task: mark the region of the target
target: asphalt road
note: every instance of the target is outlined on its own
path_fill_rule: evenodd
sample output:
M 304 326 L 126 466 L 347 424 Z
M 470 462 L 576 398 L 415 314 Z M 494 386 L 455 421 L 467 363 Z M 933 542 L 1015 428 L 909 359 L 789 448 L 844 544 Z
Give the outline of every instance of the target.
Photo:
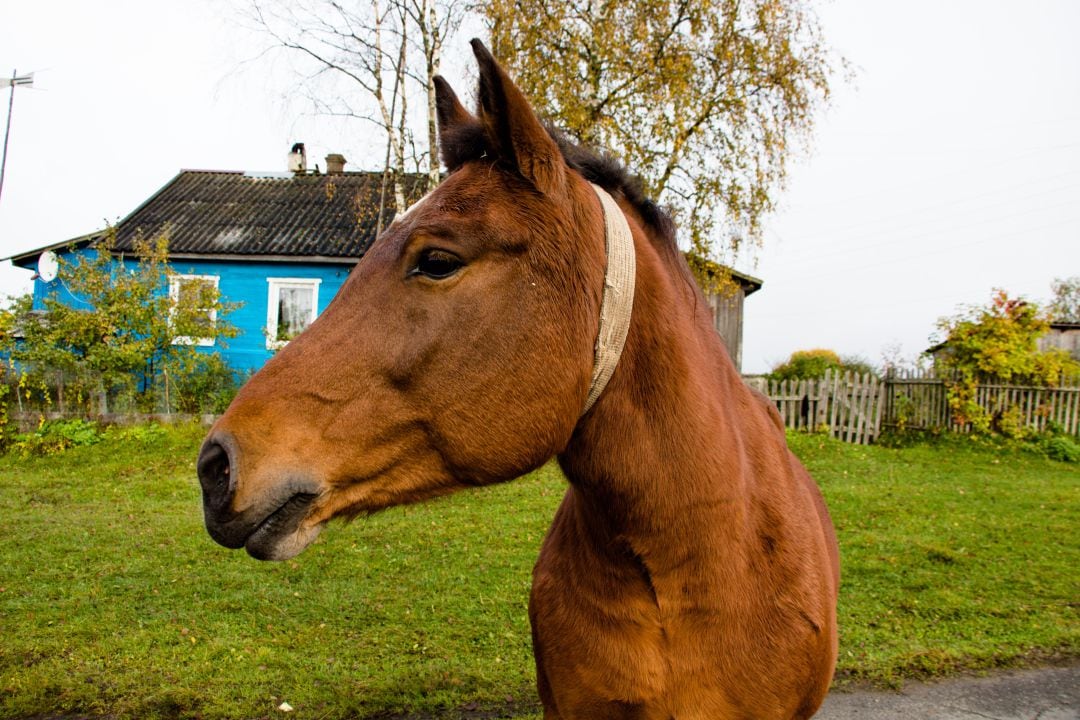
M 908 683 L 901 692 L 866 691 L 832 692 L 813 720 L 1080 720 L 1080 665 L 1069 666 L 997 673 L 989 677 L 952 679 L 935 683 Z

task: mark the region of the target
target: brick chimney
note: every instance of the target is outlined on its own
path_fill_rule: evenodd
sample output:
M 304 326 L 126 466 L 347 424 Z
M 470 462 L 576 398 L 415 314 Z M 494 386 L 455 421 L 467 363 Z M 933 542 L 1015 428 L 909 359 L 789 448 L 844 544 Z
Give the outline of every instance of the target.
M 345 157 L 343 155 L 334 153 L 326 156 L 325 160 L 326 162 L 327 174 L 332 175 L 336 175 L 343 174 L 346 161 Z

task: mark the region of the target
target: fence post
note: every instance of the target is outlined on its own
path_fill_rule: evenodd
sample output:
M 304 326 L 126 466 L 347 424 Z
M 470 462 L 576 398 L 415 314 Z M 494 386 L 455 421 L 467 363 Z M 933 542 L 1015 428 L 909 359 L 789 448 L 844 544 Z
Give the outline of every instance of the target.
M 816 381 L 817 395 L 817 402 L 814 432 L 818 431 L 827 425 L 829 400 L 828 385 L 827 376 L 824 378 L 820 378 Z
M 877 392 L 877 399 L 874 417 L 871 440 L 876 441 L 879 437 L 881 433 L 883 412 L 885 412 L 886 404 L 891 396 L 889 392 L 889 384 L 887 379 L 882 379 L 878 381 Z

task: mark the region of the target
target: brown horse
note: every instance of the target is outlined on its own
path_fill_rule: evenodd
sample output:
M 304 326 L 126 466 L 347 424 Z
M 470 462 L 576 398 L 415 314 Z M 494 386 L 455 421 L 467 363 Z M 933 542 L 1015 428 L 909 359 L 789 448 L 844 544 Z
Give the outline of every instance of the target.
M 332 517 L 353 516 L 520 476 L 556 456 L 570 483 L 535 566 L 530 608 L 540 696 L 548 718 L 808 718 L 827 693 L 836 657 L 837 549 L 831 523 L 817 487 L 788 449 L 776 410 L 744 385 L 712 326 L 708 310 L 675 243 L 672 223 L 614 163 L 575 146 L 544 129 L 525 98 L 481 43 L 473 42 L 480 69 L 478 114 L 468 113 L 445 82 L 438 81 L 439 143 L 449 175 L 440 186 L 390 226 L 365 255 L 326 312 L 249 381 L 203 443 L 198 465 L 207 529 L 217 542 L 263 559 L 286 559 L 301 551 Z M 605 219 L 632 241 L 636 282 L 622 354 L 596 350 L 611 247 L 619 241 L 605 229 L 604 193 L 616 198 Z M 615 369 L 593 406 L 584 412 L 597 361 Z

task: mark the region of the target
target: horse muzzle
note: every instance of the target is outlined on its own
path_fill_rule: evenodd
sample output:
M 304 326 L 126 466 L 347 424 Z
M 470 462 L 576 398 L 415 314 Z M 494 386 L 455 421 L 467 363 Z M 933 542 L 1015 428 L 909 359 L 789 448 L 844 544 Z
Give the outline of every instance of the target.
M 284 560 L 299 554 L 318 534 L 322 524 L 305 527 L 304 521 L 319 492 L 319 486 L 313 481 L 290 475 L 258 495 L 256 501 L 240 511 L 233 508 L 240 479 L 237 470 L 238 445 L 229 433 L 216 431 L 205 440 L 199 454 L 197 470 L 202 490 L 204 520 L 207 531 L 213 540 L 230 549 L 244 547 L 253 558 L 264 560 Z

